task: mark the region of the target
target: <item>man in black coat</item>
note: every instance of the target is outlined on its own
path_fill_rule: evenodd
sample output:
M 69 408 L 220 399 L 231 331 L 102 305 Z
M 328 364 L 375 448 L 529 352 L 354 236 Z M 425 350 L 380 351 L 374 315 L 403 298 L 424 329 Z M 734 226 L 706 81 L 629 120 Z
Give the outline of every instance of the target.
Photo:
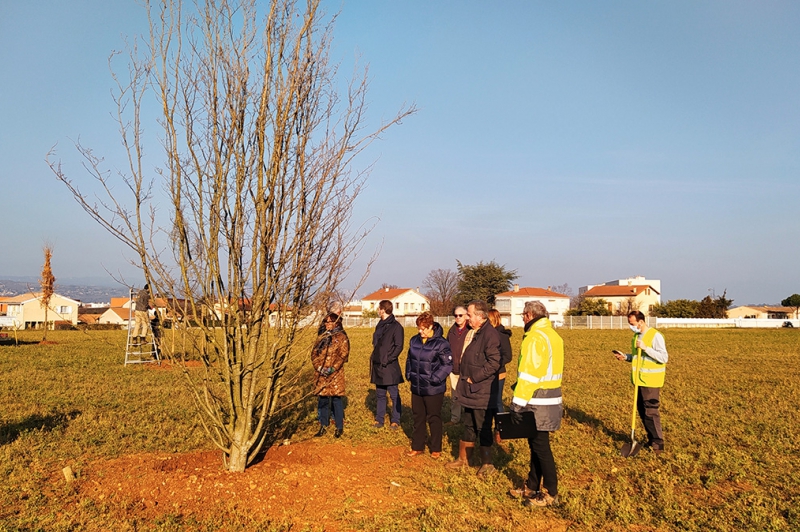
M 390 415 L 390 428 L 396 430 L 399 426 L 402 407 L 397 384 L 404 382 L 398 358 L 403 349 L 404 343 L 404 329 L 396 320 L 393 314 L 393 303 L 387 299 L 379 302 L 378 312 L 381 319 L 377 326 L 373 335 L 373 351 L 371 355 L 371 378 L 370 382 L 376 385 L 377 406 L 374 427 L 382 428 L 384 424 L 387 402 L 387 391 L 391 398 L 392 408 Z
M 467 332 L 469 331 L 469 327 L 466 307 L 459 305 L 454 310 L 454 323 L 449 330 L 447 335 L 447 339 L 450 344 L 453 361 L 453 370 L 449 377 L 449 382 L 451 390 L 451 416 L 450 421 L 445 425 L 455 425 L 461 421 L 462 413 L 461 407 L 456 400 L 456 390 L 458 382 L 460 367 L 460 361 Z
M 468 449 L 474 448 L 476 438 L 479 442 L 482 465 L 477 474 L 482 476 L 492 473 L 494 469 L 491 460 L 493 437 L 491 423 L 491 416 L 486 415 L 490 404 L 492 383 L 499 368 L 501 359 L 499 334 L 488 320 L 488 305 L 482 301 L 471 301 L 467 308 L 468 317 L 471 328 L 465 339 L 465 346 L 460 363 L 459 379 L 456 390 L 456 399 L 463 408 L 462 420 L 465 430 L 459 445 L 459 458 L 446 466 L 450 468 L 459 468 L 468 465 Z

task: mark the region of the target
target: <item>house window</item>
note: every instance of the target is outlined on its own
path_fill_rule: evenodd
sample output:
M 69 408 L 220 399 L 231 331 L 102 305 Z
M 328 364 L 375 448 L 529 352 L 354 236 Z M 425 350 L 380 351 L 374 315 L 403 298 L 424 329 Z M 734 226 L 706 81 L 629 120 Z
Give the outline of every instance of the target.
M 511 306 L 511 299 L 497 299 L 495 302 L 497 310 L 500 312 L 510 312 Z
M 56 312 L 60 314 L 68 314 L 72 311 L 70 306 L 59 306 L 56 308 Z

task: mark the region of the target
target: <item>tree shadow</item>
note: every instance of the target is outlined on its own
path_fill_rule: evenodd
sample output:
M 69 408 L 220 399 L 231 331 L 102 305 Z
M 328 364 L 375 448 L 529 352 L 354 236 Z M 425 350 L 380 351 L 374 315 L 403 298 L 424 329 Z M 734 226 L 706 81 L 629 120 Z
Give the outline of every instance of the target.
M 613 441 L 620 442 L 627 442 L 630 435 L 610 429 L 603 421 L 579 408 L 565 406 L 564 413 L 565 417 L 568 417 L 578 423 L 586 425 L 609 436 Z
M 32 345 L 36 345 L 40 344 L 40 340 L 15 340 L 12 336 L 7 338 L 0 338 L 0 346 L 15 346 Z
M 44 431 L 48 432 L 66 427 L 70 421 L 76 418 L 82 412 L 75 410 L 67 412 L 58 412 L 45 415 L 35 414 L 28 417 L 19 422 L 0 425 L 0 445 L 11 443 L 18 439 L 24 432 L 36 430 Z

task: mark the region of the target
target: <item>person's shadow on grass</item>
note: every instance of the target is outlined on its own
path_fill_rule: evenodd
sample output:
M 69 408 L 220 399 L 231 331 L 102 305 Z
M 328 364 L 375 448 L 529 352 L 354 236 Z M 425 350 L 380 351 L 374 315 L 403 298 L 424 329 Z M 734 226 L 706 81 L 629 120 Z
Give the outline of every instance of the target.
M 65 427 L 82 412 L 74 410 L 67 412 L 58 412 L 45 415 L 34 414 L 28 417 L 19 422 L 0 425 L 0 445 L 4 445 L 12 442 L 19 438 L 22 433 L 32 430 L 51 431 Z
M 627 442 L 630 435 L 626 433 L 622 433 L 608 428 L 604 422 L 598 418 L 586 412 L 579 408 L 565 406 L 564 411 L 564 416 L 569 418 L 580 424 L 583 424 L 591 427 L 595 430 L 603 433 L 610 437 L 613 441 L 620 442 Z

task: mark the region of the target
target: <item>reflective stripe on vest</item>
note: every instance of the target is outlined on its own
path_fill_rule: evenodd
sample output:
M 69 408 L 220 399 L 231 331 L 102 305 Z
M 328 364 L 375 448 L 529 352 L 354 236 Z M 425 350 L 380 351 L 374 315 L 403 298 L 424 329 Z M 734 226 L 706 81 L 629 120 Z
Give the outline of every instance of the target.
M 518 378 L 523 380 L 537 384 L 539 383 L 553 381 L 562 379 L 562 374 L 551 374 L 538 378 L 527 373 L 523 372 L 518 374 Z M 552 361 L 550 365 L 549 371 L 552 371 Z
M 643 334 L 635 334 L 632 340 L 632 350 L 631 373 L 632 383 L 637 384 L 640 386 L 658 388 L 663 386 L 665 378 L 666 365 L 658 362 L 636 346 L 637 339 L 641 338 L 642 342 L 648 347 L 652 347 L 653 340 L 658 332 L 655 328 L 650 328 Z
M 558 397 L 544 397 L 540 398 L 534 397 L 530 399 L 527 403 L 522 399 L 515 397 L 512 402 L 520 406 L 533 405 L 538 405 L 542 406 L 562 404 L 564 398 L 560 396 Z

